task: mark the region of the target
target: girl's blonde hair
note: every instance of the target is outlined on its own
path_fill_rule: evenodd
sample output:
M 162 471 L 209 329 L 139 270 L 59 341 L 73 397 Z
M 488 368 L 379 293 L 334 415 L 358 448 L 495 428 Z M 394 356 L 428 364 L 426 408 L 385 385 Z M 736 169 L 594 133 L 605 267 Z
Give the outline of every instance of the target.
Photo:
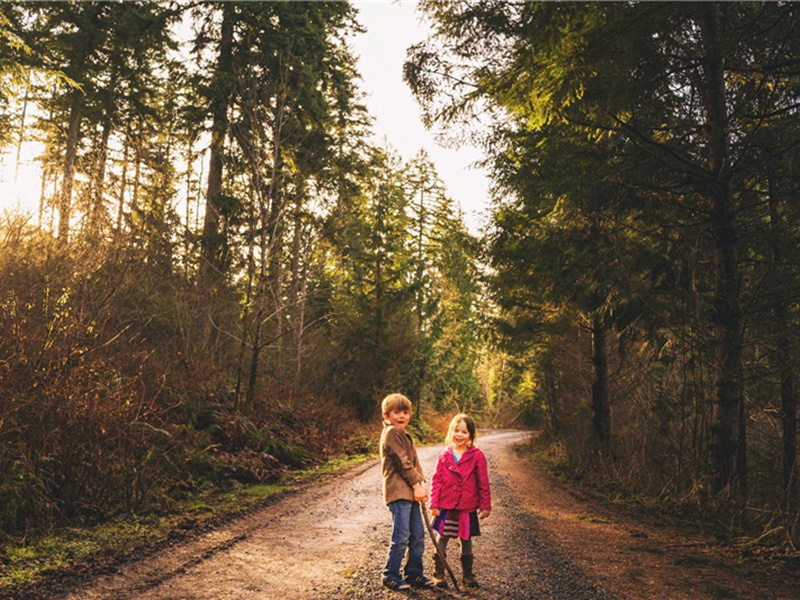
M 454 416 L 449 425 L 446 437 L 446 443 L 452 443 L 453 434 L 456 428 L 461 421 L 465 422 L 470 438 L 470 445 L 474 445 L 477 435 L 475 422 L 470 416 L 464 413 L 459 413 Z

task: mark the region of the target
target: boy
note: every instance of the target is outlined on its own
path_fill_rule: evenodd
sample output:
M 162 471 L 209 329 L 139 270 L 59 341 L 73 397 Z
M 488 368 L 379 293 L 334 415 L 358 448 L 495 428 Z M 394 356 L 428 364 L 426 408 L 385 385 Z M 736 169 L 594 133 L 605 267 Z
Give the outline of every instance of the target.
M 381 407 L 384 421 L 380 444 L 380 452 L 382 467 L 382 485 L 384 498 L 393 520 L 393 531 L 386 564 L 383 573 L 383 585 L 392 590 L 404 590 L 412 587 L 432 587 L 434 583 L 423 574 L 424 528 L 420 506 L 427 499 L 423 473 L 411 436 L 405 431 L 411 416 L 411 401 L 401 394 L 391 394 L 383 399 Z M 408 556 L 404 570 L 405 577 L 401 576 L 401 564 L 408 548 Z

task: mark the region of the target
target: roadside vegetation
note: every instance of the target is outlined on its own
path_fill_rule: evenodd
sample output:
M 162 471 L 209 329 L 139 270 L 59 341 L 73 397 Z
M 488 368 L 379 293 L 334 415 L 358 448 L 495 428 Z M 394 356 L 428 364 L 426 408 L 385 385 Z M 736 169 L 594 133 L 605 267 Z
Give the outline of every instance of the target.
M 506 389 L 533 399 L 562 464 L 575 477 L 678 507 L 690 507 L 716 524 L 727 541 L 745 535 L 796 559 L 800 543 L 797 397 L 800 356 L 798 185 L 798 119 L 800 39 L 796 34 L 800 12 L 794 4 L 690 2 L 571 3 L 424 0 L 419 4 L 435 30 L 430 39 L 410 49 L 404 75 L 431 122 L 461 138 L 471 132 L 482 145 L 497 188 L 492 219 L 484 237 L 490 295 L 499 310 L 492 330 L 508 353 Z
M 477 244 L 424 152 L 406 158 L 373 143 L 348 37 L 359 28 L 355 9 L 347 3 L 9 2 L 0 6 L 0 184 L 7 205 L 0 217 L 0 580 L 27 581 L 31 563 L 69 563 L 135 538 L 158 538 L 183 523 L 250 503 L 253 491 L 291 484 L 297 473 L 316 468 L 341 455 L 361 456 L 375 451 L 381 397 L 399 389 L 415 400 L 415 412 L 470 408 L 490 422 L 502 412 L 491 397 L 496 360 L 484 336 L 485 306 L 478 276 Z M 431 433 L 420 423 L 420 438 Z
M 82 529 L 122 540 L 133 530 L 157 537 L 188 515 L 223 512 L 228 498 L 246 498 L 338 456 L 373 453 L 380 398 L 400 390 L 415 402 L 417 435 L 428 440 L 452 412 L 470 411 L 482 425 L 538 426 L 560 468 L 574 480 L 711 520 L 727 544 L 743 539 L 790 560 L 800 557 L 797 375 L 800 353 L 800 224 L 799 203 L 800 10 L 795 3 L 572 3 L 422 0 L 419 7 L 434 27 L 431 39 L 410 49 L 404 75 L 431 125 L 482 145 L 495 185 L 491 219 L 480 237 L 470 233 L 424 150 L 409 158 L 373 141 L 348 37 L 358 30 L 357 10 L 348 2 L 6 2 L 0 5 L 0 195 L 13 200 L 0 217 L 0 579 L 11 583 L 33 577 L 15 568 L 42 556 L 89 556 Z
M 0 555 L 3 567 L 0 577 L 0 596 L 24 597 L 27 590 L 55 584 L 61 585 L 86 573 L 101 572 L 116 564 L 165 548 L 189 536 L 205 531 L 264 506 L 302 485 L 319 481 L 372 458 L 371 454 L 357 454 L 353 456 L 333 458 L 318 467 L 288 472 L 278 477 L 271 483 L 249 484 L 230 483 L 227 490 L 218 488 L 208 489 L 154 511 L 125 513 L 102 523 L 90 526 L 77 524 L 32 533 L 30 537 L 5 544 Z

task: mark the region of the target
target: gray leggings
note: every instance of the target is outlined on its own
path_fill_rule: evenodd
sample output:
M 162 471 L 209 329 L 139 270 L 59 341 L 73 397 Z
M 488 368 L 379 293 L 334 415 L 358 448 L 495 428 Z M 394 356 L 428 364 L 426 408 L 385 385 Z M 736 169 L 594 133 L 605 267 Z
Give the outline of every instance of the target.
M 461 547 L 461 556 L 468 556 L 472 555 L 472 540 L 470 539 L 466 540 L 459 538 L 460 543 Z M 448 542 L 451 538 L 447 537 L 443 537 L 436 533 L 437 540 L 443 552 L 446 557 L 447 551 L 447 546 Z

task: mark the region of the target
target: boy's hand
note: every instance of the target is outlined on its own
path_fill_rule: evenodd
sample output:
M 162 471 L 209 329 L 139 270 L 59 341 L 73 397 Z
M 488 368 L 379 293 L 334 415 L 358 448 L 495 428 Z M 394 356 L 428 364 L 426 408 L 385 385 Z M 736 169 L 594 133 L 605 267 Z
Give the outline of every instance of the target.
M 488 510 L 480 510 L 478 515 L 479 519 L 483 520 L 484 519 L 490 516 L 490 511 Z
M 424 487 L 421 483 L 418 483 L 413 486 L 414 500 L 421 503 L 427 501 L 427 493 Z
M 430 511 L 431 515 L 435 518 L 439 516 L 440 512 L 439 509 L 433 508 L 431 508 Z

